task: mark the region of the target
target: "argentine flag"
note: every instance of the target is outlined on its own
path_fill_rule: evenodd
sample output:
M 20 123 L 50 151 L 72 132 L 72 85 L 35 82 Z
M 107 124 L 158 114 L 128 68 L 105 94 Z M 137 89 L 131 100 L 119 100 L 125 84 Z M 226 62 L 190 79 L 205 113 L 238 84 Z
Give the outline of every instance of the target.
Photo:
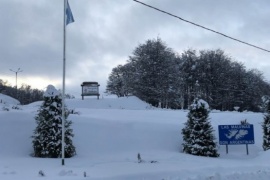
M 74 20 L 71 9 L 70 8 L 68 1 L 67 0 L 66 13 L 66 25 L 67 25 L 74 22 Z

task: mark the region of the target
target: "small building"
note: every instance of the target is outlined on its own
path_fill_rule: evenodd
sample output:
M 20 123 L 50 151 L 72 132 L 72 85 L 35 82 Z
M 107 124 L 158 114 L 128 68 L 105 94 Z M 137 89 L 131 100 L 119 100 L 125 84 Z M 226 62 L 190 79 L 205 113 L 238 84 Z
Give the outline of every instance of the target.
M 100 84 L 99 86 L 98 82 L 84 82 L 81 84 L 82 90 L 82 95 L 81 93 L 82 99 L 83 100 L 84 100 L 84 96 L 97 96 L 97 98 L 98 100 L 100 95 L 99 92 L 99 88 Z

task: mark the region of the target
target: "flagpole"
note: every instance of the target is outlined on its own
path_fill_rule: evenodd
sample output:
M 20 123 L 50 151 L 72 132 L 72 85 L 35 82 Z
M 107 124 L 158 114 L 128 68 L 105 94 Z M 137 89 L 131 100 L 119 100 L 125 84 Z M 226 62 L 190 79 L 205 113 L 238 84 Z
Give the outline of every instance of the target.
M 64 167 L 65 163 L 65 130 L 65 81 L 66 57 L 66 14 L 67 0 L 64 0 L 64 14 L 63 31 L 63 74 L 62 91 L 62 164 Z

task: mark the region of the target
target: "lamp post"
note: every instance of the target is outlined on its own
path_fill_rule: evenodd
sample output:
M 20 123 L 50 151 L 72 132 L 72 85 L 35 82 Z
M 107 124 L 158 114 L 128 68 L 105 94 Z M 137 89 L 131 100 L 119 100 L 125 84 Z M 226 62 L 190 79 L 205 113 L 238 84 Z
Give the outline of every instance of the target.
M 17 84 L 17 77 L 18 73 L 23 72 L 23 69 L 22 71 L 19 67 L 17 71 L 10 69 L 10 71 L 14 72 L 16 76 L 16 98 L 18 98 Z

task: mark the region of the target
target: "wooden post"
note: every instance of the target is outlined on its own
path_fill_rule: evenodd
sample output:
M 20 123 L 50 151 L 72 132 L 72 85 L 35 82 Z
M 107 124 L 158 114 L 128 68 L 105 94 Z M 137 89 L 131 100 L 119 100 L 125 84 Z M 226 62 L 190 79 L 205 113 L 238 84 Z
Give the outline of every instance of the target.
M 82 90 L 82 95 L 81 93 L 82 99 L 83 100 L 84 100 L 83 91 L 83 84 L 81 84 Z

